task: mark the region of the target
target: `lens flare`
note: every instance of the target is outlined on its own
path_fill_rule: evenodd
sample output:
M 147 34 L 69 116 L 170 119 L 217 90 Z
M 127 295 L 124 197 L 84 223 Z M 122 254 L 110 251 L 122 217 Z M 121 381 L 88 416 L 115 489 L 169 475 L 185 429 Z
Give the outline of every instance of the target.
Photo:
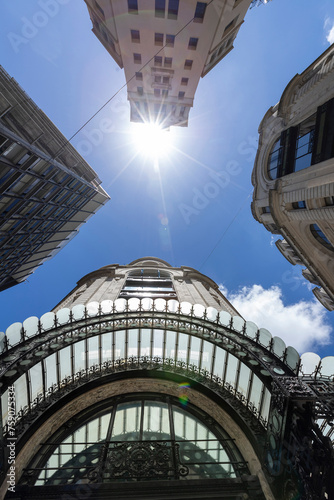
M 190 384 L 186 382 L 184 382 L 179 384 L 179 400 L 180 404 L 184 407 L 187 406 L 189 398 L 188 399 L 187 389 L 191 388 L 190 387 Z

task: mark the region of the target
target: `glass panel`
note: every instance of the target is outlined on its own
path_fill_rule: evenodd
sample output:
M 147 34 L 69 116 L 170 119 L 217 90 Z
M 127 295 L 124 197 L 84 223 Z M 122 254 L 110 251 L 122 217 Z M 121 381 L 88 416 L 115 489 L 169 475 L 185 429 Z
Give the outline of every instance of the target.
M 245 397 L 247 396 L 249 384 L 249 380 L 251 372 L 249 368 L 243 363 L 241 363 L 240 373 L 239 377 L 238 386 L 237 390 L 242 393 Z
M 43 392 L 43 386 L 42 371 L 41 362 L 39 362 L 29 370 L 30 390 L 31 401 L 32 401 L 36 398 L 38 394 L 42 394 Z
M 218 313 L 217 309 L 216 309 L 212 307 L 208 307 L 206 311 L 207 317 L 208 320 L 213 321 L 213 322 L 217 320 L 217 317 Z
M 165 311 L 166 309 L 166 305 L 167 303 L 165 299 L 159 298 L 157 299 L 155 299 L 155 309 L 158 311 Z
M 28 338 L 36 335 L 38 332 L 39 319 L 36 317 L 28 317 L 23 323 L 23 327 L 25 331 L 25 338 Z
M 62 381 L 65 377 L 72 376 L 71 363 L 71 357 L 70 346 L 67 347 L 59 351 L 60 376 L 60 380 Z
M 323 358 L 321 362 L 321 375 L 330 377 L 334 376 L 334 356 L 328 356 L 324 358 Z
M 168 407 L 166 403 L 151 402 L 147 401 L 144 406 L 143 433 L 143 440 L 171 440 L 170 429 L 170 425 L 169 418 Z
M 5 347 L 5 334 L 4 332 L 0 332 L 0 352 L 4 352 L 3 351 Z
M 121 298 L 119 299 L 117 299 L 114 303 L 114 305 L 116 312 L 122 312 L 126 309 L 127 301 L 125 299 Z
M 200 339 L 196 337 L 191 337 L 191 343 L 190 356 L 189 363 L 194 365 L 198 368 L 199 367 L 200 353 L 201 343 L 201 339 Z
M 25 374 L 20 377 L 20 378 L 16 380 L 14 384 L 15 390 L 15 397 L 16 413 L 21 409 L 27 405 L 28 405 L 28 400 L 27 389 L 26 376 Z
M 113 333 L 110 332 L 106 333 L 101 336 L 102 344 L 102 362 L 104 362 L 108 360 L 112 360 L 112 334 Z
M 63 308 L 56 313 L 57 322 L 61 325 L 66 324 L 69 322 L 70 316 L 70 309 L 66 308 Z
M 150 343 L 151 337 L 151 330 L 147 329 L 142 329 L 141 332 L 141 341 L 140 356 L 150 356 L 150 349 L 151 341 Z
M 226 351 L 222 349 L 217 347 L 216 350 L 215 357 L 215 361 L 214 365 L 213 374 L 221 378 L 222 378 L 224 371 L 225 365 Z
M 113 310 L 113 301 L 109 300 L 105 300 L 101 302 L 101 310 L 103 314 L 108 314 L 112 312 Z
M 205 311 L 205 307 L 203 305 L 199 304 L 195 304 L 193 310 L 194 308 L 194 316 L 198 317 L 199 318 L 203 318 L 204 316 Z
M 130 298 L 128 301 L 128 306 L 130 311 L 138 311 L 139 309 L 140 303 L 140 299 L 136 298 Z
M 226 374 L 225 382 L 229 383 L 234 388 L 235 388 L 236 374 L 238 364 L 238 360 L 236 357 L 229 353 L 228 358 L 228 362 Z
M 285 342 L 280 338 L 278 337 L 273 337 L 273 346 L 272 348 L 273 352 L 277 357 L 282 358 L 285 352 L 286 346 Z
M 268 420 L 269 413 L 270 407 L 271 395 L 268 389 L 266 387 L 264 390 L 264 396 L 262 408 L 261 412 L 261 416 L 266 420 Z
M 254 323 L 250 321 L 246 321 L 246 325 L 245 332 L 248 337 L 252 339 L 256 339 L 257 334 L 258 330 L 258 326 Z
M 174 358 L 175 354 L 175 347 L 176 337 L 176 333 L 171 331 L 167 331 L 166 334 L 166 348 L 165 357 L 168 358 Z
M 7 389 L 1 397 L 2 416 L 2 422 L 3 426 L 7 423 L 8 419 L 9 402 L 8 399 L 8 391 Z
M 127 355 L 128 357 L 133 356 L 137 357 L 138 355 L 138 339 L 139 333 L 138 329 L 134 329 L 132 330 L 128 330 L 128 351 Z
M 157 356 L 161 358 L 163 357 L 163 331 L 159 330 L 154 330 L 153 343 L 153 356 Z
M 114 335 L 115 335 L 115 360 L 117 359 L 124 358 L 125 356 L 125 331 L 123 330 L 121 331 L 116 331 Z
M 47 330 L 51 329 L 55 327 L 55 316 L 53 312 L 49 312 L 40 317 L 40 321 L 41 327 L 44 331 Z
M 211 370 L 212 359 L 213 345 L 212 343 L 205 341 L 203 343 L 203 348 L 202 361 L 201 368 L 206 370 L 210 372 Z M 218 347 L 217 350 L 221 350 Z
M 50 388 L 53 385 L 58 383 L 57 377 L 56 358 L 56 353 L 55 353 L 45 358 L 44 363 L 46 378 L 46 390 Z
M 152 310 L 153 306 L 153 299 L 149 298 L 143 298 L 141 301 L 141 305 L 144 311 L 148 311 Z
M 261 328 L 259 330 L 259 337 L 258 342 L 265 347 L 269 347 L 272 337 L 270 332 L 267 329 Z
M 20 322 L 18 322 L 11 324 L 6 330 L 6 334 L 9 344 L 10 348 L 11 347 L 19 343 L 21 339 L 21 335 L 22 325 Z
M 180 306 L 181 310 L 181 314 L 188 315 L 190 314 L 192 308 L 192 304 L 191 304 L 188 302 L 181 302 Z
M 81 304 L 78 304 L 72 308 L 72 311 L 73 319 L 76 321 L 83 319 L 85 315 L 85 306 Z
M 99 306 L 100 306 L 98 302 L 94 301 L 95 302 L 91 302 L 86 305 L 86 308 L 88 316 L 94 317 L 92 316 L 97 316 L 99 312 Z
M 221 325 L 225 326 L 229 326 L 231 319 L 231 315 L 226 311 L 221 311 L 219 314 L 219 321 Z
M 78 342 L 73 345 L 74 351 L 74 369 L 75 373 L 76 373 L 82 370 L 86 369 L 86 342 L 87 341 L 83 340 L 79 342 Z
M 187 359 L 188 345 L 189 340 L 189 336 L 185 334 L 181 333 L 179 333 L 179 339 L 178 348 L 177 359 L 180 361 L 186 361 Z
M 111 441 L 135 441 L 140 439 L 140 432 L 141 410 L 141 402 L 129 402 L 117 406 L 112 432 Z
M 99 356 L 99 337 L 92 337 L 88 339 L 88 367 L 95 365 L 100 363 Z
M 261 380 L 254 374 L 253 376 L 252 387 L 250 398 L 250 400 L 258 410 L 259 406 L 263 387 L 263 384 Z
M 242 332 L 245 324 L 245 320 L 242 318 L 238 316 L 234 316 L 233 319 L 233 323 L 232 325 L 233 329 L 237 331 L 238 332 Z
M 308 374 L 309 375 L 313 374 L 318 366 L 321 360 L 320 356 L 314 353 L 309 352 L 307 353 L 302 354 L 301 359 L 301 365 L 300 370 L 304 375 Z
M 174 313 L 176 313 L 178 310 L 180 305 L 179 302 L 173 299 L 172 300 L 168 300 L 168 308 L 169 312 Z
M 298 353 L 293 347 L 289 346 L 287 349 L 286 363 L 289 367 L 295 371 L 297 370 L 297 366 L 300 358 Z

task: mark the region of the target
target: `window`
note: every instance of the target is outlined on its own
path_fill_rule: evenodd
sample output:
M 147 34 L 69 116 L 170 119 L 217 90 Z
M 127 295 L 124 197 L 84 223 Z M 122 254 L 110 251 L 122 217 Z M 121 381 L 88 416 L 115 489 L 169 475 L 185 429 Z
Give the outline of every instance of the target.
M 185 62 L 184 69 L 189 70 L 193 69 L 192 68 L 193 60 L 187 60 L 189 59 L 185 60 Z
M 154 96 L 156 97 L 160 97 L 160 89 L 154 89 Z
M 196 8 L 195 10 L 194 21 L 197 22 L 203 22 L 204 17 L 206 9 L 207 4 L 203 2 L 197 2 Z
M 295 162 L 294 171 L 298 171 L 308 167 L 311 165 L 313 147 L 314 135 L 314 128 L 313 128 L 305 133 L 300 125 L 299 136 L 297 139 L 296 146 Z
M 185 92 L 183 91 L 179 91 L 178 95 L 178 99 L 183 99 L 185 95 Z
M 325 247 L 329 250 L 334 251 L 334 247 L 333 246 L 329 240 L 317 224 L 311 224 L 310 227 L 311 232 L 315 239 Z
M 137 92 L 139 95 L 143 95 L 143 87 L 138 86 L 137 88 Z
M 139 64 L 141 64 L 141 54 L 137 53 L 132 54 L 134 55 L 134 63 Z
M 188 47 L 188 49 L 192 50 L 196 50 L 198 42 L 198 38 L 196 38 L 190 37 Z
M 138 14 L 138 0 L 128 0 L 128 12 L 132 14 Z
M 293 209 L 305 209 L 306 207 L 306 203 L 303 199 L 302 201 L 294 202 L 292 204 Z
M 162 91 L 162 97 L 168 97 L 168 90 L 164 89 Z
M 234 18 L 231 22 L 227 24 L 224 30 L 224 34 L 229 30 L 235 25 L 238 18 L 238 16 Z
M 143 76 L 141 72 L 136 72 L 135 75 L 136 80 L 142 81 L 143 80 Z
M 180 117 L 184 117 L 186 109 L 185 105 L 184 107 L 183 105 L 180 109 L 180 113 L 179 115 Z
M 96 0 L 94 0 L 94 3 L 96 8 L 103 19 L 105 20 L 105 15 L 103 10 Z
M 266 207 L 262 207 L 262 212 L 263 214 L 272 212 L 270 211 L 270 207 L 268 206 L 264 206 Z
M 155 56 L 154 59 L 154 65 L 157 66 L 162 66 L 162 56 Z
M 164 76 L 163 79 L 163 84 L 164 84 L 168 85 L 170 80 L 170 77 L 168 76 Z
M 181 80 L 181 85 L 186 86 L 188 85 L 189 78 L 187 78 L 183 77 Z
M 155 45 L 161 46 L 163 45 L 163 41 L 164 35 L 161 33 L 155 33 Z
M 156 75 L 154 79 L 155 83 L 161 83 L 161 79 L 162 77 L 158 75 Z
M 165 15 L 165 0 L 155 0 L 155 17 L 164 17 Z
M 330 197 L 326 197 L 325 200 L 325 206 L 334 206 L 334 196 L 328 196 Z
M 178 13 L 179 4 L 179 0 L 169 0 L 168 7 L 168 18 L 171 19 L 177 19 Z
M 166 46 L 169 47 L 174 47 L 175 36 L 173 35 L 167 34 L 166 37 Z
M 275 179 L 279 177 L 279 172 L 282 161 L 282 154 L 281 137 L 279 140 L 275 142 L 272 148 L 271 152 L 269 156 L 268 167 L 268 172 L 270 179 Z
M 139 30 L 131 30 L 131 41 L 134 43 L 140 43 L 140 34 Z
M 164 60 L 164 67 L 167 68 L 171 68 L 172 64 L 172 58 L 170 57 L 165 57 Z

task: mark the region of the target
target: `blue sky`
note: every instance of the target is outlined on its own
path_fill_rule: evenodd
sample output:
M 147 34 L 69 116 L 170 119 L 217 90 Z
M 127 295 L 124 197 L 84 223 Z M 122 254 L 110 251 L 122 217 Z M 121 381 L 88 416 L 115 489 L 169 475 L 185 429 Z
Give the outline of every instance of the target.
M 125 88 L 71 142 L 99 175 L 112 200 L 86 223 L 75 238 L 51 260 L 38 269 L 26 282 L 0 294 L 0 330 L 4 331 L 11 323 L 47 312 L 69 292 L 83 275 L 102 266 L 113 263 L 126 264 L 138 258 L 149 255 L 161 258 L 176 266 L 186 265 L 198 269 L 221 285 L 229 298 L 246 318 L 271 331 L 302 352 L 312 350 L 323 356 L 334 354 L 334 316 L 317 303 L 305 280 L 301 276 L 301 267 L 292 267 L 273 245 L 273 236 L 252 218 L 250 207 L 252 188 L 250 178 L 257 147 L 258 126 L 267 109 L 278 101 L 286 85 L 296 73 L 301 72 L 329 46 L 329 34 L 334 22 L 334 5 L 332 0 L 317 2 L 310 0 L 274 0 L 268 4 L 249 11 L 234 44 L 234 50 L 200 82 L 187 128 L 174 128 L 170 132 L 174 147 L 168 157 L 161 159 L 157 170 L 151 160 L 136 154 Z M 2 0 L 0 26 L 0 47 L 1 63 L 66 137 L 70 137 L 125 83 L 124 74 L 92 33 L 88 12 L 83 0 L 49 0 L 55 9 L 42 18 L 40 14 L 48 0 Z M 215 172 L 224 172 L 225 183 L 218 185 Z M 108 119 L 110 131 L 103 129 L 104 119 Z

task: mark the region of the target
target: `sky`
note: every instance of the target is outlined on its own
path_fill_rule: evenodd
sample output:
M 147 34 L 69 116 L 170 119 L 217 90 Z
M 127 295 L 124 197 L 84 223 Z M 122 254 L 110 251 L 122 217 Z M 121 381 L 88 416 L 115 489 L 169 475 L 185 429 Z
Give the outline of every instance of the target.
M 276 238 L 252 217 L 250 206 L 252 195 L 251 174 L 257 148 L 259 123 L 268 109 L 278 102 L 285 87 L 292 78 L 310 65 L 334 40 L 334 4 L 332 0 L 273 0 L 267 4 L 249 10 L 231 51 L 199 84 L 187 128 L 174 127 L 167 133 L 172 144 L 166 155 L 158 163 L 137 150 L 138 124 L 131 125 L 125 87 L 72 139 L 72 144 L 97 173 L 111 200 L 84 225 L 77 236 L 51 260 L 36 270 L 27 281 L 0 294 L 0 330 L 5 331 L 10 324 L 23 321 L 30 316 L 40 316 L 54 307 L 85 274 L 108 264 L 126 264 L 145 256 L 159 257 L 174 266 L 191 266 L 212 278 L 243 316 L 282 338 L 300 352 L 314 351 L 322 357 L 334 354 L 334 313 L 330 313 L 314 298 L 310 285 L 301 275 L 302 267 L 289 264 L 274 245 Z M 91 23 L 84 0 L 0 0 L 0 63 L 68 139 L 125 84 L 124 74 L 91 31 Z M 218 185 L 216 173 L 224 176 L 225 184 Z

